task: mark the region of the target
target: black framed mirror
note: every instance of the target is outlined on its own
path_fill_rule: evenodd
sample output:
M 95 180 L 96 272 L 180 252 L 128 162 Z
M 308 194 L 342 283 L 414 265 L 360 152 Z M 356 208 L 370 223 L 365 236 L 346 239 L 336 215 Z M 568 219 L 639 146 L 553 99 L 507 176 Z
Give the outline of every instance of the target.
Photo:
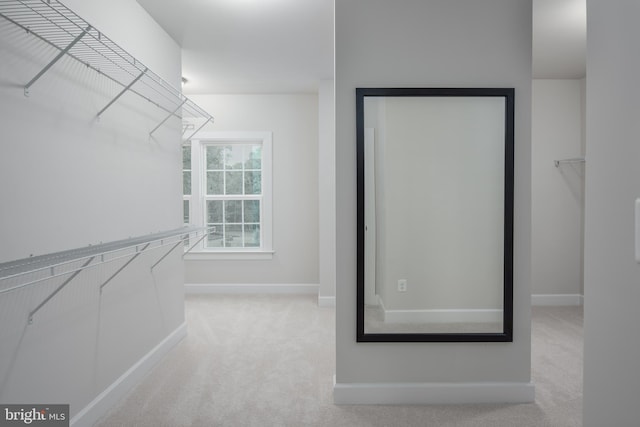
M 514 88 L 356 88 L 357 159 L 357 342 L 511 342 L 513 321 L 513 220 L 514 176 Z

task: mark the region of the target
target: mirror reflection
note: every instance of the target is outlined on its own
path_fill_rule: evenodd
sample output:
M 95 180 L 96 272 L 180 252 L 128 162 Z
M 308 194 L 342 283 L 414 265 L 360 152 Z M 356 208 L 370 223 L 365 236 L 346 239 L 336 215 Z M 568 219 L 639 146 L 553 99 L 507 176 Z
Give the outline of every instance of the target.
M 513 89 L 372 89 L 357 89 L 358 188 L 358 341 L 510 341 L 512 308 L 513 141 Z

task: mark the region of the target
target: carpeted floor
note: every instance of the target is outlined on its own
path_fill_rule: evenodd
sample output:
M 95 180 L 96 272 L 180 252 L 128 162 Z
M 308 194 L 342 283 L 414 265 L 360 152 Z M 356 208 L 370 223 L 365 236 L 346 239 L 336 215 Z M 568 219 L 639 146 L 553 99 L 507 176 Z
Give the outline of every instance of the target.
M 262 295 L 258 296 L 187 296 L 186 309 L 189 334 L 131 393 L 110 411 L 96 426 L 102 427 L 123 426 L 156 427 L 261 426 L 360 426 L 531 427 L 536 426 L 578 427 L 582 423 L 582 307 L 535 307 L 533 313 L 532 360 L 532 379 L 536 386 L 537 399 L 534 404 L 506 405 L 364 406 L 335 406 L 332 400 L 333 377 L 335 370 L 335 318 L 333 309 L 319 308 L 315 296 Z

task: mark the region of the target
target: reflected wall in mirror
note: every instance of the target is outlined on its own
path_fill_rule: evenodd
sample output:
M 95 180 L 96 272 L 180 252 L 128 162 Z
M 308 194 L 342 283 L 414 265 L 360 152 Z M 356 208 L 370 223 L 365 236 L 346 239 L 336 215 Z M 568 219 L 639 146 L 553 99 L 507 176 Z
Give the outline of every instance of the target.
M 356 92 L 357 134 L 357 337 L 358 342 L 415 342 L 512 341 L 513 245 L 513 194 L 514 88 L 357 88 Z

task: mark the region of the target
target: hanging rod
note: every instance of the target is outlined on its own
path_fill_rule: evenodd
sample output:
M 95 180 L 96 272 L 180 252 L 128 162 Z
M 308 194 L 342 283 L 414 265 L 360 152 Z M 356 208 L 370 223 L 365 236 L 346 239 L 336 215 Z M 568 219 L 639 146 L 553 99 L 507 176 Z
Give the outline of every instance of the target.
M 28 34 L 36 37 L 59 51 L 51 61 L 24 86 L 25 95 L 29 96 L 32 91 L 32 87 L 58 60 L 66 55 L 78 61 L 121 86 L 123 90 L 97 114 L 98 117 L 125 92 L 131 92 L 154 104 L 169 115 L 151 131 L 150 136 L 170 117 L 204 119 L 205 124 L 214 121 L 212 116 L 151 70 L 90 24 L 57 0 L 0 0 L 0 16 L 21 28 Z
M 586 162 L 585 158 L 566 158 L 568 159 L 564 159 L 554 160 L 554 163 L 555 167 L 559 167 L 562 164 L 582 163 Z

